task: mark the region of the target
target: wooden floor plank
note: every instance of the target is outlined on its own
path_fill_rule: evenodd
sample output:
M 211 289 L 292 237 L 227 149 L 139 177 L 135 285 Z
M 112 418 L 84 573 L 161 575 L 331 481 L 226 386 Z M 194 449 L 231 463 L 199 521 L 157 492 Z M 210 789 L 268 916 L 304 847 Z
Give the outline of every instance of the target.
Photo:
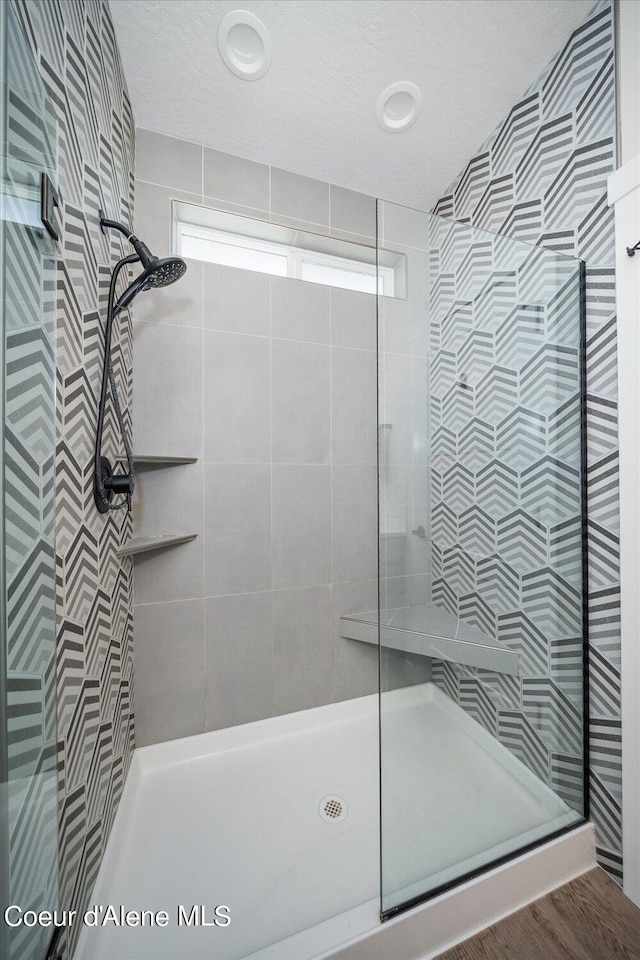
M 615 882 L 601 868 L 596 868 L 490 927 L 466 941 L 440 955 L 437 960 L 640 960 L 640 911 L 621 891 Z

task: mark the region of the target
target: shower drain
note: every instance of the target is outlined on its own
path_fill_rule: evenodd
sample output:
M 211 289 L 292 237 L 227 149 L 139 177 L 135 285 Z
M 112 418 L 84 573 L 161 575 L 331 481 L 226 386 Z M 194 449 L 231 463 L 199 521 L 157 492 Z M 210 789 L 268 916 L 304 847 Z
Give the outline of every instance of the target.
M 348 816 L 348 807 L 346 801 L 341 797 L 337 795 L 329 795 L 322 799 L 319 805 L 318 810 L 320 817 L 325 821 L 329 823 L 337 823 L 342 821 Z

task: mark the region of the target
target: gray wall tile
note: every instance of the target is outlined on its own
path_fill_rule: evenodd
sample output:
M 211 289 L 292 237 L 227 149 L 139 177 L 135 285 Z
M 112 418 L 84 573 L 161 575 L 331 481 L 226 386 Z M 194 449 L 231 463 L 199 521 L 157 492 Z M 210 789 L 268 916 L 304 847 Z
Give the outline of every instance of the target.
M 135 367 L 134 404 L 135 443 L 137 452 L 143 454 L 186 456 L 202 456 L 202 331 L 191 328 L 136 321 L 133 326 Z
M 194 541 L 155 552 L 139 555 L 135 562 L 135 602 L 139 604 L 202 597 L 204 593 L 204 521 L 202 507 L 204 491 L 204 468 L 202 463 L 161 468 L 136 467 L 136 487 L 134 503 L 134 536 L 153 535 L 164 533 L 198 533 L 198 538 Z
M 187 259 L 187 271 L 180 281 L 164 288 L 152 289 L 140 295 L 133 304 L 132 311 L 135 320 L 183 326 L 201 327 L 203 322 L 203 262 Z M 164 251 L 161 257 L 169 251 Z
M 347 583 L 335 583 L 333 589 L 333 641 L 332 697 L 334 701 L 342 700 L 376 693 L 378 689 L 378 646 L 362 643 L 340 636 L 340 617 L 375 610 L 378 604 L 378 583 L 376 579 Z
M 268 212 L 269 207 L 269 167 L 265 165 L 210 149 L 204 148 L 204 195 Z
M 373 352 L 331 347 L 332 408 L 332 454 L 334 463 L 375 463 L 377 455 L 376 356 Z
M 427 463 L 428 456 L 428 363 L 426 359 L 386 353 L 380 360 L 380 397 L 382 422 L 390 425 L 385 434 L 385 444 L 387 448 L 386 462 L 393 464 Z
M 206 329 L 264 336 L 270 336 L 270 276 L 246 270 L 206 263 L 204 265 L 204 285 L 203 289 L 204 309 L 204 325 Z
M 200 203 L 202 198 L 201 194 L 148 183 L 136 180 L 136 207 L 134 219 L 135 232 L 149 247 L 156 256 L 161 257 L 169 256 L 172 250 L 173 230 L 171 201 L 174 199 L 192 203 Z
M 329 184 L 277 168 L 271 168 L 271 213 L 327 226 L 329 225 Z
M 273 463 L 328 463 L 330 458 L 330 351 L 328 346 L 313 344 L 274 340 L 272 346 L 273 411 L 272 415 L 273 437 Z
M 338 346 L 376 351 L 376 299 L 373 295 L 335 288 L 331 288 L 331 345 Z
M 212 598 L 205 601 L 206 629 L 206 730 L 212 730 L 261 719 L 273 715 L 273 635 L 272 614 L 273 596 L 271 592 Z
M 136 128 L 136 177 L 141 180 L 202 195 L 203 161 L 203 147 L 197 144 L 155 133 L 141 128 Z
M 272 323 L 271 332 L 273 337 L 321 343 L 329 343 L 330 335 L 330 287 L 288 278 L 273 277 L 271 287 L 271 305 Z
M 328 585 L 295 590 L 275 591 L 274 596 L 274 704 L 276 714 L 301 710 L 328 703 L 331 699 L 331 630 L 332 588 Z
M 212 461 L 241 462 L 269 462 L 271 455 L 270 415 L 270 347 L 268 338 L 204 330 L 204 408 L 206 412 L 204 427 L 205 459 Z
M 327 466 L 274 465 L 272 474 L 273 482 L 273 540 L 274 588 L 282 588 L 331 583 L 331 468 Z
M 370 196 L 332 184 L 330 188 L 330 208 L 331 228 L 342 231 L 367 237 L 374 241 L 376 236 L 376 199 Z
M 361 580 L 374 578 L 377 574 L 378 555 L 377 550 L 377 471 L 374 465 L 332 465 L 333 582 L 349 580 Z
M 205 597 L 268 590 L 272 587 L 271 564 L 271 488 L 270 469 L 267 465 L 251 464 L 209 464 L 205 468 Z
M 140 605 L 135 607 L 135 652 L 136 670 L 144 682 L 136 684 L 136 742 L 138 746 L 191 735 L 204 731 L 204 600 L 197 600 Z
M 153 533 L 192 529 L 200 535 L 192 544 L 142 557 L 136 562 L 138 609 L 151 611 L 171 606 L 167 598 L 195 598 L 205 603 L 201 644 L 206 653 L 206 696 L 197 698 L 203 728 L 214 729 L 369 692 L 375 674 L 375 652 L 351 641 L 335 641 L 331 597 L 334 561 L 337 577 L 375 577 L 376 326 L 374 297 L 212 264 L 191 264 L 182 283 L 138 299 L 136 343 L 137 381 L 136 447 L 144 453 L 180 453 L 203 456 L 202 465 L 140 473 L 136 501 L 136 531 Z M 267 217 L 268 183 L 263 166 L 206 150 L 205 191 L 220 195 L 210 205 L 261 219 Z M 330 185 L 274 170 L 271 220 L 327 233 Z M 171 196 L 199 202 L 199 193 L 181 192 L 181 181 L 158 166 L 153 176 L 173 179 L 170 186 L 140 183 L 139 233 L 158 238 L 167 253 L 171 236 Z M 154 661 L 142 659 L 136 682 L 146 706 L 144 742 L 168 737 L 160 699 L 152 697 Z M 343 224 L 353 231 L 372 229 L 363 197 L 334 187 L 333 233 Z M 277 691 L 274 703 L 272 602 L 277 603 Z M 175 164 L 180 149 L 170 142 L 164 164 Z M 363 595 L 357 583 L 343 582 L 337 589 L 353 586 L 352 601 Z M 156 134 L 147 137 L 146 152 L 159 145 Z

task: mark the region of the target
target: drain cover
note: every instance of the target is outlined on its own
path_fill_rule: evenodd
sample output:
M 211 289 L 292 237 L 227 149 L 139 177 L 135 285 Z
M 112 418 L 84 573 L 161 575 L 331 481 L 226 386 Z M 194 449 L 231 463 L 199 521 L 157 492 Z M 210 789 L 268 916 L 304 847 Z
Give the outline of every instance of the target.
M 337 795 L 329 795 L 322 799 L 319 805 L 318 810 L 320 817 L 327 822 L 332 823 L 337 823 L 342 821 L 348 816 L 348 807 L 346 801 L 341 797 Z

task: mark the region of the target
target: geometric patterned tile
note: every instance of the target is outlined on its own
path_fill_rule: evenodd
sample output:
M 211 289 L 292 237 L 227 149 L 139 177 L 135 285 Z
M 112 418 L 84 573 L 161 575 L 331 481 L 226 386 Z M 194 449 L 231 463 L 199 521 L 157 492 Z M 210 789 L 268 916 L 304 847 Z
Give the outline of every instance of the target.
M 93 453 L 96 401 L 102 355 L 101 325 L 110 270 L 124 249 L 118 238 L 106 239 L 95 226 L 99 206 L 117 219 L 132 220 L 134 143 L 133 119 L 107 3 L 13 0 L 13 7 L 37 68 L 57 120 L 61 239 L 58 245 L 57 285 L 48 280 L 47 296 L 56 300 L 57 328 L 40 336 L 27 327 L 12 329 L 15 385 L 8 411 L 16 440 L 13 456 L 21 455 L 26 483 L 43 483 L 33 472 L 32 462 L 42 463 L 57 440 L 56 460 L 58 651 L 58 774 L 60 809 L 60 905 L 66 909 L 85 910 L 126 777 L 133 741 L 131 634 L 132 564 L 118 559 L 114 553 L 130 530 L 130 521 L 98 516 L 88 484 Z M 120 347 L 113 352 L 126 419 L 130 422 L 131 393 L 130 364 L 131 334 L 129 317 L 120 319 Z M 32 623 L 39 607 L 34 600 L 39 581 L 33 580 L 30 592 L 14 590 L 13 608 Z M 35 544 L 46 528 L 47 517 L 29 519 L 25 513 L 19 518 Z M 50 385 L 55 365 L 58 406 L 57 438 L 50 416 Z M 16 566 L 31 554 L 24 537 L 16 534 L 11 541 Z M 28 417 L 17 388 L 27 366 L 31 372 Z M 64 943 L 67 958 L 73 952 L 78 924 Z M 107 444 L 116 442 L 112 413 L 107 423 Z M 16 634 L 13 649 L 20 657 L 21 642 Z
M 431 469 L 431 505 L 442 550 L 449 551 L 449 564 L 441 564 L 443 553 L 434 554 L 434 600 L 462 616 L 468 611 L 522 659 L 524 711 L 504 711 L 498 684 L 485 683 L 480 694 L 471 678 L 463 681 L 449 665 L 434 672 L 436 683 L 486 726 L 491 714 L 483 701 L 486 694 L 498 709 L 499 738 L 578 810 L 582 802 L 579 721 L 582 699 L 582 562 L 579 322 L 575 260 L 552 258 L 550 250 L 586 260 L 588 524 L 588 574 L 592 756 L 592 809 L 597 831 L 600 861 L 618 880 L 621 876 L 620 815 L 620 636 L 616 333 L 613 217 L 606 201 L 606 178 L 615 168 L 615 61 L 612 2 L 601 0 L 550 65 L 515 106 L 434 208 L 434 214 L 464 222 L 456 228 L 433 225 L 431 258 L 433 290 L 444 290 L 443 261 L 447 261 L 446 289 L 450 312 L 430 316 L 434 343 L 446 338 L 447 363 L 469 387 L 466 407 L 451 396 L 446 404 L 433 401 L 432 420 L 439 425 L 437 463 L 449 479 L 445 485 Z M 487 236 L 473 237 L 470 226 L 504 233 L 489 245 Z M 476 563 L 462 569 L 457 543 Z M 527 239 L 538 248 L 515 247 L 508 239 Z M 494 521 L 496 550 L 488 551 Z

